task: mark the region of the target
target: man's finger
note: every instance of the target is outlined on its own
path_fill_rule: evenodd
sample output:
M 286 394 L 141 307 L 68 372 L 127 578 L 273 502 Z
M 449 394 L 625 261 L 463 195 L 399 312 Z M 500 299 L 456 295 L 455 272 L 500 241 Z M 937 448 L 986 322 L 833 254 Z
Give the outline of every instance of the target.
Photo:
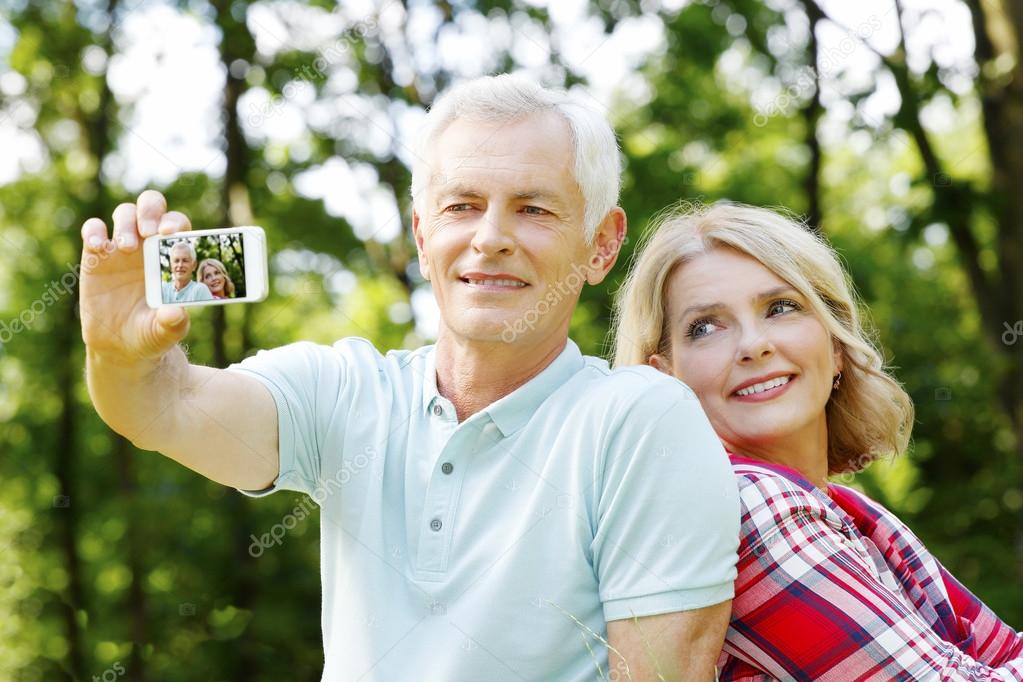
M 177 211 L 169 211 L 164 214 L 160 220 L 158 230 L 161 235 L 173 234 L 179 232 L 191 230 L 191 226 L 190 221 L 186 215 Z
M 167 203 L 165 198 L 161 193 L 154 190 L 146 190 L 140 194 L 136 202 L 139 233 L 144 239 L 157 233 L 159 222 L 167 210 Z
M 107 227 L 101 219 L 93 217 L 86 220 L 81 229 L 81 233 L 84 245 L 86 250 L 93 253 L 102 253 L 107 242 Z
M 113 213 L 113 220 L 114 224 L 113 237 L 118 249 L 123 252 L 130 252 L 135 250 L 138 244 L 138 235 L 136 225 L 136 205 L 129 203 L 122 203 L 116 207 Z

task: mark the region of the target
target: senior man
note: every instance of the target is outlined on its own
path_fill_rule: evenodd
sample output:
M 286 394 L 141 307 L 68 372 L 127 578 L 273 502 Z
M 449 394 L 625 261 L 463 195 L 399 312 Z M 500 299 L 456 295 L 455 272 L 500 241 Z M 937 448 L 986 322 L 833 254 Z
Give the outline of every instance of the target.
M 615 136 L 604 118 L 559 92 L 513 76 L 476 79 L 445 92 L 427 115 L 413 170 L 413 228 L 422 273 L 431 283 L 442 317 L 436 345 L 381 354 L 367 339 L 345 338 L 330 347 L 302 342 L 258 353 L 224 371 L 190 364 L 176 343 L 187 333 L 188 317 L 179 306 L 150 311 L 144 307 L 139 236 L 189 230 L 188 220 L 151 191 L 113 213 L 117 252 L 82 278 L 82 314 L 90 394 L 102 419 L 142 449 L 156 450 L 213 480 L 258 496 L 282 489 L 306 492 L 321 506 L 322 625 L 325 655 L 324 680 L 472 680 L 713 679 L 733 595 L 738 527 L 737 487 L 720 444 L 692 393 L 679 382 L 646 366 L 611 371 L 602 359 L 583 356 L 567 334 L 582 285 L 601 283 L 615 262 L 626 233 L 625 213 L 616 205 L 620 172 Z M 107 227 L 95 217 L 82 226 L 86 252 L 103 250 Z M 135 277 L 134 289 L 115 288 L 117 282 Z
M 171 281 L 162 283 L 162 302 L 167 303 L 176 303 L 215 300 L 206 284 L 192 280 L 197 264 L 197 255 L 193 246 L 185 240 L 175 243 L 170 249 L 168 254 L 170 263 Z

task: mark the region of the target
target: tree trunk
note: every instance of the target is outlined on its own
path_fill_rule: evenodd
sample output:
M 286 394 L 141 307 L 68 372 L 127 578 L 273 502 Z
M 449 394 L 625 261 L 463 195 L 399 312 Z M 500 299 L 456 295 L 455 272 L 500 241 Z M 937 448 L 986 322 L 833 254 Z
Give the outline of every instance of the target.
M 820 202 L 820 177 L 822 161 L 822 150 L 817 136 L 818 124 L 822 111 L 820 96 L 820 78 L 818 70 L 818 43 L 816 32 L 819 23 L 825 16 L 813 0 L 801 0 L 809 21 L 808 64 L 812 67 L 814 90 L 810 101 L 802 111 L 805 124 L 805 140 L 810 152 L 810 162 L 804 182 L 804 187 L 807 200 L 806 222 L 814 231 L 821 232 L 822 212 Z
M 243 76 L 238 77 L 231 73 L 231 64 L 239 59 L 251 60 L 254 50 L 254 41 L 244 22 L 236 20 L 231 11 L 231 4 L 224 0 L 218 0 L 213 3 L 217 11 L 216 22 L 224 34 L 219 47 L 221 61 L 226 72 L 226 82 L 222 110 L 224 130 L 223 144 L 227 163 L 221 193 L 221 226 L 252 224 L 247 188 L 245 184 L 249 158 L 249 150 L 241 130 L 237 105 L 247 86 Z M 232 540 L 230 550 L 235 579 L 232 600 L 235 607 L 244 611 L 252 611 L 258 590 L 252 558 L 248 550 L 248 539 L 252 525 L 246 500 L 238 493 L 227 495 L 226 502 Z M 234 679 L 256 679 L 259 663 L 254 647 L 246 641 L 243 634 L 234 650 L 235 658 L 230 667 Z M 232 360 L 226 346 L 226 306 L 215 306 L 212 315 L 214 363 L 216 367 L 225 368 Z
M 56 351 L 59 365 L 57 371 L 61 408 L 54 455 L 54 473 L 58 481 L 60 494 L 54 501 L 54 510 L 57 516 L 56 524 L 60 550 L 68 577 L 67 590 L 61 607 L 68 647 L 66 669 L 72 680 L 84 679 L 87 665 L 83 635 L 78 618 L 78 610 L 87 611 L 83 588 L 81 560 L 77 543 L 78 531 L 77 506 L 79 502 L 76 469 L 75 465 L 79 444 L 77 433 L 78 422 L 74 394 L 79 381 L 78 362 L 82 352 L 76 345 L 74 332 L 79 326 L 76 307 L 77 286 L 64 304 L 64 321 L 54 329 L 57 336 Z
M 127 561 L 131 577 L 128 590 L 126 610 L 130 618 L 132 647 L 125 673 L 125 682 L 143 682 L 146 678 L 145 660 L 142 656 L 142 649 L 148 641 L 148 613 L 146 596 L 143 586 L 145 572 L 143 556 L 145 546 L 138 520 L 142 518 L 138 505 L 138 485 L 134 467 L 134 448 L 127 439 L 119 435 L 114 435 L 113 456 L 118 474 L 120 492 L 127 514 Z

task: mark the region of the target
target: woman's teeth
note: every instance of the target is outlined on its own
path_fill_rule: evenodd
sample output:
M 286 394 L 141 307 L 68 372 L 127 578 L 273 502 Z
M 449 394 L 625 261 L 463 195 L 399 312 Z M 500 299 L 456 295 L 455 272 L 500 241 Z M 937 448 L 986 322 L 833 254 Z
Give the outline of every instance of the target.
M 765 391 L 788 383 L 790 380 L 790 376 L 782 376 L 762 383 L 758 383 L 748 387 L 739 390 L 735 393 L 740 396 L 746 396 L 756 393 L 760 393 Z

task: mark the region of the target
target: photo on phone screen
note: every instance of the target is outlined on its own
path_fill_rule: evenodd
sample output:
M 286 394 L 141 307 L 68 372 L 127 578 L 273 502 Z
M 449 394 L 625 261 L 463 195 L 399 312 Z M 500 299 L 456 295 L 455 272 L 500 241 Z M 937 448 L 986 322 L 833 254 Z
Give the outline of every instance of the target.
M 175 239 L 161 239 L 159 249 L 161 278 L 162 302 L 168 304 L 246 298 L 245 266 L 242 233 L 237 233 L 202 236 L 185 236 Z

